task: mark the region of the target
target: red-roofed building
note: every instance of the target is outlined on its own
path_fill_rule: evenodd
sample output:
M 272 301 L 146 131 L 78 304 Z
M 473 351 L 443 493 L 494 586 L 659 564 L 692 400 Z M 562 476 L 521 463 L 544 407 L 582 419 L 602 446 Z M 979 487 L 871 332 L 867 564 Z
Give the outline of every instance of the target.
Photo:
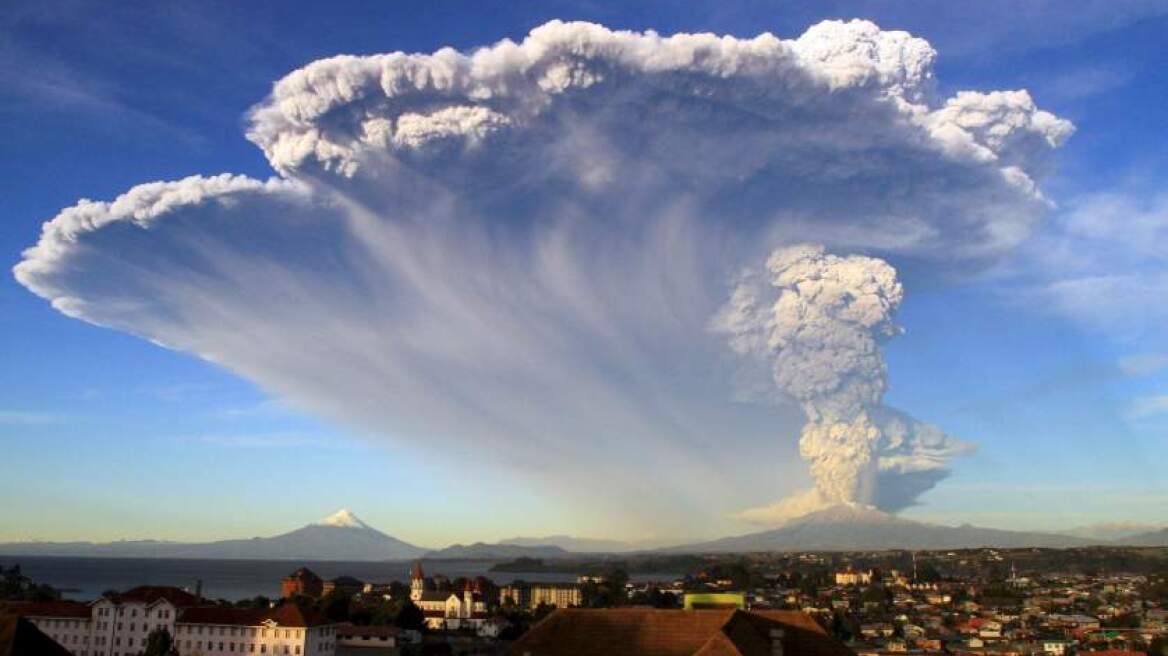
M 306 567 L 301 567 L 281 580 L 281 591 L 282 597 L 287 598 L 298 596 L 318 597 L 322 595 L 324 583 L 322 579 L 311 570 Z
M 175 640 L 175 647 L 180 655 L 221 656 L 253 653 L 296 656 L 330 656 L 335 653 L 335 625 L 317 611 L 286 604 L 273 609 L 256 610 L 214 606 L 198 606 L 196 596 L 177 588 L 156 586 L 142 586 L 122 593 L 107 595 L 92 603 L 64 601 L 4 604 L 4 610 L 24 618 L 75 656 L 136 656 L 145 648 L 147 637 L 156 628 L 166 629 Z
M 336 652 L 336 625 L 318 612 L 287 603 L 271 610 L 257 610 L 226 607 L 195 607 L 183 611 L 176 625 L 175 646 L 180 655 L 223 656 L 243 654 L 283 654 L 306 656 L 330 656 Z
M 11 610 L 26 618 L 55 641 L 77 656 L 127 656 L 139 653 L 145 646 L 148 633 L 158 628 L 164 628 L 173 635 L 175 621 L 180 610 L 195 605 L 197 597 L 181 589 L 167 586 L 140 586 L 124 592 L 108 595 L 88 604 L 78 602 L 62 601 L 10 605 Z

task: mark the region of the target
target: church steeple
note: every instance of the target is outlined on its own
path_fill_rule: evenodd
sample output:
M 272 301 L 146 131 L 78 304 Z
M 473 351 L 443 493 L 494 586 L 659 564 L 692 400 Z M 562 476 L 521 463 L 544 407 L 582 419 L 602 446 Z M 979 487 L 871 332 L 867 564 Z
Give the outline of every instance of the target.
M 411 570 L 411 586 L 410 597 L 412 601 L 416 602 L 421 600 L 424 592 L 425 582 L 423 569 L 420 560 L 415 562 Z

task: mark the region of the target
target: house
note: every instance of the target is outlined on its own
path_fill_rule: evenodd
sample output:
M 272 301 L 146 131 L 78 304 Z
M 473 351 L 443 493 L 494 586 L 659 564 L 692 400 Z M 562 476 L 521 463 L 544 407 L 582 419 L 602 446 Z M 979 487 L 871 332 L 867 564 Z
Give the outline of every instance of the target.
M 537 624 L 510 646 L 507 653 L 513 656 L 607 656 L 618 654 L 629 656 L 685 656 L 689 655 L 714 656 L 854 656 L 847 647 L 827 634 L 813 619 L 799 611 L 686 610 L 637 608 L 609 609 L 558 609 Z
M 301 567 L 281 580 L 281 594 L 283 598 L 289 598 L 297 596 L 320 597 L 324 592 L 322 579 L 311 570 L 306 567 Z

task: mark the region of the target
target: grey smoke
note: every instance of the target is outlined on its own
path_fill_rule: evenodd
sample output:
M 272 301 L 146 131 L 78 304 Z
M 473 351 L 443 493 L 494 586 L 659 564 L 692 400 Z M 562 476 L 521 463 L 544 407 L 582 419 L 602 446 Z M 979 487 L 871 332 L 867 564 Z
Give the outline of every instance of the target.
M 837 503 L 872 505 L 891 511 L 902 509 L 946 475 L 946 462 L 967 447 L 938 429 L 881 404 L 888 382 L 880 343 L 900 332 L 892 318 L 905 293 L 893 267 L 881 259 L 856 255 L 841 257 L 827 253 L 822 245 L 794 245 L 773 251 L 763 271 L 745 273 L 713 323 L 714 330 L 727 335 L 734 352 L 769 362 L 775 388 L 798 401 L 808 419 L 799 439 L 800 454 L 809 464 L 815 487 L 776 504 L 743 512 L 742 517 L 752 521 L 775 522 Z

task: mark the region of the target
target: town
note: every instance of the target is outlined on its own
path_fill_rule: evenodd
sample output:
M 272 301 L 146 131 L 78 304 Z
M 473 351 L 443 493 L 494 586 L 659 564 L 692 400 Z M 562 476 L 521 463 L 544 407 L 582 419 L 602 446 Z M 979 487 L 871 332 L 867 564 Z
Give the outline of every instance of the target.
M 812 651 L 863 656 L 937 655 L 1050 656 L 1168 656 L 1168 549 L 1095 547 L 1082 549 L 972 549 L 949 551 L 770 553 L 736 556 L 625 557 L 556 564 L 557 571 L 577 570 L 574 581 L 525 583 L 517 573 L 501 584 L 485 576 L 452 579 L 426 569 L 440 563 L 414 563 L 408 581 L 367 582 L 346 576 L 325 580 L 306 567 L 294 569 L 281 582 L 281 599 L 217 600 L 204 598 L 198 588 L 142 586 L 89 601 L 67 600 L 10 567 L 3 571 L 4 620 L 52 643 L 59 650 L 26 652 L 86 656 L 274 654 L 310 655 L 606 653 L 596 642 L 619 636 L 621 642 L 607 653 L 697 653 L 712 635 L 738 636 L 730 653 L 754 653 L 732 625 L 739 623 L 773 644 L 766 653 L 795 654 Z M 628 572 L 664 565 L 684 567 L 685 573 L 667 580 L 630 579 Z M 669 650 L 637 649 L 643 631 L 654 631 L 653 643 L 674 645 Z M 519 564 L 533 569 L 542 562 L 526 560 Z M 503 574 L 517 563 L 496 567 Z

